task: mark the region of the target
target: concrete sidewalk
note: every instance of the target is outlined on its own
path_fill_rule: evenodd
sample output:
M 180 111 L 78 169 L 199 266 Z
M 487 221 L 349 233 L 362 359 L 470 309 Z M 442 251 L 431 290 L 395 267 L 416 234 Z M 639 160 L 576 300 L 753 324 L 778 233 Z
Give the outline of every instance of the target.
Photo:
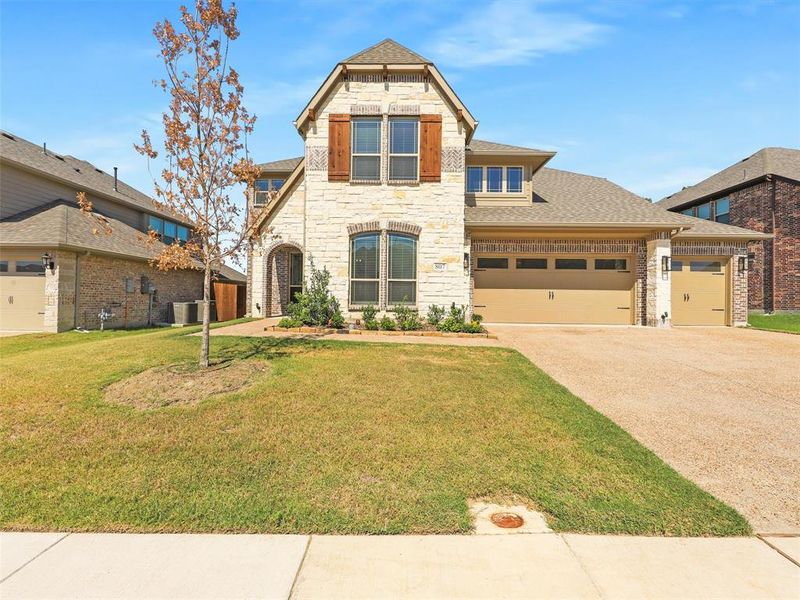
M 659 538 L 549 534 L 417 536 L 188 535 L 13 533 L 0 533 L 0 598 L 27 598 L 502 598 L 800 598 L 800 538 Z

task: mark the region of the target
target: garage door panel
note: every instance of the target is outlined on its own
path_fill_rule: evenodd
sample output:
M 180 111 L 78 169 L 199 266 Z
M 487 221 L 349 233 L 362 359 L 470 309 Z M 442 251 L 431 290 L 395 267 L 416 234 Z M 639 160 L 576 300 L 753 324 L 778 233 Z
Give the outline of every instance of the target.
M 697 256 L 699 257 L 682 257 L 673 260 L 673 270 L 671 274 L 672 298 L 672 324 L 677 325 L 700 325 L 723 326 L 728 324 L 728 315 L 727 278 L 728 268 L 727 259 Z
M 0 277 L 0 330 L 11 331 L 38 331 L 43 329 L 44 323 L 45 298 L 44 294 L 45 286 L 45 277 L 18 275 L 20 276 L 7 275 Z

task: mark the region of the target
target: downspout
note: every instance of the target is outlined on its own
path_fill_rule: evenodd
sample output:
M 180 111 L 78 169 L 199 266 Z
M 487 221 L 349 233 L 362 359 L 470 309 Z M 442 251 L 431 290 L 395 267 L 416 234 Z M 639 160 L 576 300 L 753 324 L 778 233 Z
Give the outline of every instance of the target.
M 74 296 L 73 324 L 73 328 L 77 328 L 78 326 L 79 303 L 80 279 L 80 260 L 79 262 L 80 255 L 76 251 L 75 256 L 75 273 Z
M 771 241 L 771 254 L 770 273 L 771 283 L 770 308 L 771 313 L 775 312 L 776 278 L 775 259 L 776 261 L 776 240 L 774 236 Z M 775 178 L 770 176 L 772 186 L 771 193 L 771 233 L 775 236 L 776 220 L 775 216 L 776 208 L 776 182 Z

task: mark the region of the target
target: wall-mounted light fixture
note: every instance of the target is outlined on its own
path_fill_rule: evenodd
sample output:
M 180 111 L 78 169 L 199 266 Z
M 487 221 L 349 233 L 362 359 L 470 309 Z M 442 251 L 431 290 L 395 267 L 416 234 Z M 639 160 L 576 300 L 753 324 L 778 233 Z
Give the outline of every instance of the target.
M 47 270 L 54 271 L 54 264 L 53 257 L 48 253 L 44 253 L 41 257 L 43 267 L 47 272 Z
M 662 256 L 662 271 L 665 272 L 670 272 L 672 269 L 671 260 L 671 256 Z
M 754 252 L 750 252 L 749 254 L 748 252 L 747 258 L 748 270 L 752 270 L 754 267 L 756 258 L 756 254 Z
M 465 252 L 464 255 L 463 262 L 463 266 L 465 271 L 468 271 L 470 267 L 470 257 L 469 253 Z
M 748 257 L 744 256 L 738 256 L 738 272 L 741 273 L 747 272 L 749 270 L 749 266 Z

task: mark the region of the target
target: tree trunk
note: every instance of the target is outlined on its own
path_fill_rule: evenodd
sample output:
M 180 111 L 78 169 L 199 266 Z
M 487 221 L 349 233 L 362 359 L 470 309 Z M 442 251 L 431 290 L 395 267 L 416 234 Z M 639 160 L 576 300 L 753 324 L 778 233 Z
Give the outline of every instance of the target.
M 205 368 L 209 366 L 210 324 L 210 300 L 211 278 L 211 266 L 209 261 L 205 264 L 203 295 L 203 310 L 202 333 L 200 357 L 200 363 L 201 367 Z

